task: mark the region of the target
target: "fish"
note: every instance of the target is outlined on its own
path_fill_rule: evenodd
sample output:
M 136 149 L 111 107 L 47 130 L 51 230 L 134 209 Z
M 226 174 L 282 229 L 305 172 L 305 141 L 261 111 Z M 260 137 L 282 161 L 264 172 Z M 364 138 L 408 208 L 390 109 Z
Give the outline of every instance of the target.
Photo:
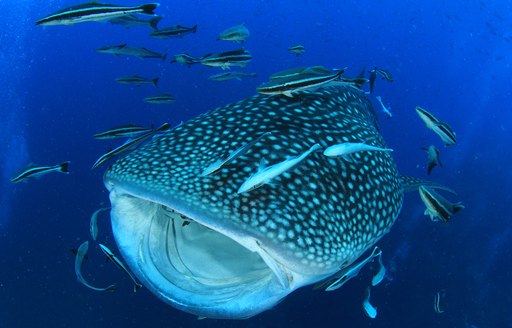
M 115 291 L 117 288 L 115 284 L 110 285 L 106 287 L 96 287 L 87 282 L 83 276 L 81 271 L 83 261 L 87 255 L 89 242 L 85 240 L 79 247 L 76 254 L 75 261 L 75 271 L 78 281 L 87 287 L 93 290 L 98 291 Z
M 319 144 L 315 144 L 306 151 L 299 155 L 293 157 L 289 157 L 285 160 L 276 164 L 266 167 L 264 163 L 261 164 L 257 172 L 253 174 L 245 180 L 243 184 L 237 189 L 237 194 L 245 193 L 253 190 L 260 187 L 265 184 L 267 184 L 273 179 L 283 174 L 288 171 L 292 170 L 308 156 L 312 153 L 322 148 Z
M 457 141 L 456 134 L 449 125 L 442 121 L 438 119 L 433 115 L 426 110 L 416 105 L 416 112 L 424 122 L 428 128 L 432 130 L 437 134 L 438 134 L 442 141 L 446 147 L 455 145 Z
M 186 35 L 196 33 L 197 28 L 197 24 L 192 27 L 187 27 L 179 25 L 173 25 L 175 26 L 171 26 L 159 29 L 151 33 L 150 32 L 150 36 L 157 38 L 163 39 L 174 38 L 182 38 Z
M 344 268 L 323 282 L 316 285 L 315 289 L 321 289 L 325 288 L 325 291 L 333 291 L 338 289 L 351 279 L 357 276 L 361 270 L 365 265 L 371 261 L 376 257 L 380 257 L 382 252 L 379 247 L 375 247 L 372 252 L 369 256 L 356 263 L 354 263 L 350 266 Z
M 233 72 L 229 72 L 221 73 L 209 76 L 209 80 L 218 81 L 224 81 L 232 79 L 241 80 L 246 77 L 255 77 L 257 73 L 248 73 L 237 71 L 231 71 Z
M 220 33 L 218 38 L 216 39 L 218 40 L 231 41 L 238 43 L 244 43 L 250 35 L 250 32 L 244 24 L 241 24 L 228 28 Z
M 377 315 L 377 308 L 373 306 L 370 302 L 370 294 L 371 288 L 369 287 L 367 287 L 365 291 L 365 297 L 362 304 L 364 310 L 367 316 L 372 319 L 375 319 Z
M 358 162 L 351 163 L 323 156 L 320 151 L 311 153 L 294 168 L 275 177 L 271 183 L 250 192 L 237 194 L 237 190 L 258 167 L 263 157 L 269 163 L 279 163 L 287 156 L 301 154 L 317 142 L 323 149 L 335 143 L 372 141 L 372 146 L 387 148 L 377 126 L 377 118 L 370 102 L 361 90 L 347 85 L 334 86 L 325 85 L 300 97 L 276 97 L 259 94 L 206 112 L 159 135 L 114 162 L 104 173 L 104 184 L 108 191 L 112 209 L 110 214 L 113 234 L 125 264 L 145 287 L 167 304 L 198 317 L 233 319 L 249 318 L 273 307 L 299 288 L 320 282 L 348 267 L 369 250 L 391 229 L 400 212 L 406 191 L 417 191 L 418 186 L 428 182 L 400 175 L 390 152 L 366 152 Z M 240 147 L 251 142 L 266 132 L 270 133 L 215 174 L 201 176 L 208 166 Z
M 441 314 L 445 312 L 445 310 L 446 304 L 445 306 L 446 300 L 445 302 L 446 295 L 446 291 L 444 290 L 443 290 L 436 292 L 436 294 L 434 296 L 434 311 L 439 314 Z
M 324 150 L 323 154 L 328 157 L 341 157 L 345 159 L 349 159 L 348 157 L 353 154 L 358 152 L 369 151 L 392 152 L 393 149 L 377 147 L 375 146 L 369 145 L 365 143 L 357 143 L 346 142 L 338 144 L 332 145 L 328 147 Z
M 134 292 L 137 292 L 142 286 L 136 279 L 133 275 L 126 267 L 114 254 L 108 247 L 100 243 L 99 244 L 99 245 L 101 249 L 107 257 L 110 260 L 123 271 L 128 275 L 133 282 L 134 286 Z
M 93 165 L 91 169 L 94 169 L 102 164 L 118 155 L 123 153 L 133 148 L 141 143 L 146 140 L 156 135 L 157 134 L 170 128 L 170 126 L 168 123 L 164 123 L 163 125 L 156 129 L 135 139 L 128 141 L 122 145 L 108 152 L 100 157 Z
M 382 252 L 381 252 L 378 257 L 379 267 L 379 271 L 373 276 L 372 281 L 372 286 L 376 286 L 382 282 L 385 277 L 386 273 L 386 269 L 382 261 Z
M 123 26 L 126 28 L 130 28 L 136 26 L 145 26 L 151 28 L 156 31 L 158 28 L 158 24 L 163 17 L 159 16 L 153 17 L 147 20 L 139 17 L 139 16 L 132 14 L 128 15 L 113 18 L 108 20 L 109 23 Z
M 427 172 L 429 176 L 432 170 L 432 169 L 438 165 L 443 168 L 443 166 L 439 158 L 440 154 L 440 152 L 438 148 L 433 145 L 431 145 L 427 148 L 420 148 L 425 151 L 426 151 L 428 155 L 427 166 Z
M 242 145 L 238 148 L 229 154 L 229 156 L 223 159 L 220 159 L 207 166 L 201 174 L 201 176 L 207 176 L 213 174 L 217 172 L 237 158 L 242 155 L 263 138 L 271 134 L 271 132 L 266 132 L 262 134 L 262 135 L 247 143 Z
M 116 78 L 116 82 L 120 83 L 121 84 L 126 84 L 139 86 L 145 84 L 150 84 L 154 86 L 154 87 L 158 87 L 158 82 L 160 78 L 158 77 L 151 79 L 146 78 L 138 75 L 130 75 L 132 76 L 128 76 Z
M 289 70 L 272 75 L 269 81 L 260 85 L 257 89 L 258 93 L 269 95 L 277 95 L 282 94 L 289 97 L 293 97 L 293 94 L 301 91 L 318 88 L 320 86 L 339 79 L 346 69 L 346 68 L 333 71 L 328 70 L 321 66 L 315 66 L 313 67 L 301 68 Z
M 447 200 L 436 192 L 430 188 L 426 186 L 419 186 L 419 193 L 422 200 L 426 207 L 425 213 L 424 214 L 429 216 L 432 221 L 441 221 L 446 224 L 451 218 L 452 216 L 465 207 L 462 203 L 452 203 Z
M 94 134 L 93 137 L 96 139 L 104 139 L 125 138 L 134 138 L 146 133 L 153 131 L 153 127 L 145 127 L 136 125 L 132 123 L 128 124 L 111 128 L 105 131 Z
M 375 82 L 377 74 L 377 72 L 375 68 L 374 69 L 369 71 L 370 75 L 369 76 L 369 82 L 370 94 L 373 93 Z
M 388 108 L 384 105 L 380 96 L 376 96 L 376 98 L 380 104 L 383 112 L 386 116 L 387 119 L 391 119 L 393 116 L 393 115 L 389 108 Z
M 200 63 L 206 66 L 216 67 L 220 67 L 222 69 L 228 69 L 233 66 L 245 67 L 252 59 L 252 55 L 245 49 L 241 48 L 241 49 L 230 51 L 214 54 L 207 54 L 199 59 Z
M 13 183 L 24 182 L 32 178 L 39 178 L 42 176 L 52 172 L 58 172 L 66 174 L 69 174 L 69 167 L 70 161 L 65 162 L 61 163 L 54 166 L 39 166 L 31 164 L 25 168 L 21 170 L 14 176 L 9 180 Z
M 118 17 L 134 14 L 139 14 L 154 15 L 154 10 L 160 5 L 157 3 L 151 3 L 138 6 L 130 7 L 101 3 L 101 2 L 92 1 L 85 3 L 76 5 L 62 9 L 36 21 L 35 25 L 43 25 L 47 26 L 54 25 L 69 25 L 89 21 L 104 21 Z
M 134 56 L 141 59 L 150 58 L 161 58 L 164 62 L 167 57 L 167 53 L 161 54 L 153 51 L 143 47 L 132 47 L 125 44 L 119 44 L 121 45 L 108 46 L 97 48 L 96 51 L 101 53 L 108 54 L 112 54 L 118 56 L 123 55 L 127 55 Z
M 296 45 L 288 48 L 288 52 L 289 51 L 296 54 L 296 56 L 301 56 L 305 51 L 305 47 L 302 45 Z
M 389 82 L 393 82 L 394 80 L 394 79 L 391 73 L 387 70 L 381 68 L 375 67 L 375 72 L 378 74 L 387 81 Z
M 177 62 L 177 63 L 189 66 L 189 67 L 193 64 L 195 64 L 200 63 L 200 59 L 192 56 L 186 53 L 184 53 L 175 55 L 171 63 Z
M 101 208 L 97 210 L 91 215 L 90 222 L 90 233 L 93 240 L 96 241 L 98 234 L 98 228 L 97 221 L 98 215 L 102 212 L 110 210 L 110 207 L 105 207 L 107 208 Z
M 352 78 L 340 76 L 340 81 L 346 83 L 351 84 L 358 88 L 358 89 L 362 89 L 363 85 L 369 81 L 369 80 L 363 77 L 358 77 Z
M 156 104 L 170 104 L 176 101 L 176 98 L 172 95 L 169 93 L 163 93 L 161 94 L 160 94 L 144 98 L 144 101 L 149 103 Z

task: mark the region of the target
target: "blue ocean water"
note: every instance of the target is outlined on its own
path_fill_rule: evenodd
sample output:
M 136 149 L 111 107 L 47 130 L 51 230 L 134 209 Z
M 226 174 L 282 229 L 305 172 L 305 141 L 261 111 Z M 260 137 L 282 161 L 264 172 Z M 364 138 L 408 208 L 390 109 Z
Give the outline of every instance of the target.
M 187 26 L 198 24 L 198 32 L 182 39 L 159 40 L 148 37 L 149 30 L 143 27 L 128 29 L 106 23 L 86 23 L 69 26 L 34 26 L 36 20 L 76 1 L 32 1 L 0 1 L 0 72 L 4 82 L 0 91 L 0 162 L 0 327 L 236 327 L 329 326 L 356 327 L 512 327 L 512 225 L 510 215 L 512 181 L 510 148 L 512 123 L 510 79 L 511 74 L 512 4 L 506 1 L 448 1 L 426 2 L 378 1 L 201 1 L 163 2 L 156 12 L 164 17 L 159 26 L 179 24 Z M 415 192 L 407 195 L 401 215 L 389 234 L 379 242 L 389 274 L 384 283 L 372 290 L 372 303 L 379 309 L 376 320 L 366 317 L 360 305 L 372 273 L 368 268 L 342 288 L 330 293 L 302 287 L 274 308 L 246 321 L 201 320 L 165 305 L 145 289 L 134 295 L 129 280 L 110 263 L 104 263 L 98 249 L 92 248 L 85 271 L 98 284 L 119 283 L 116 293 L 97 293 L 76 282 L 72 249 L 88 238 L 89 215 L 100 206 L 109 206 L 108 194 L 102 183 L 103 168 L 89 170 L 98 156 L 117 144 L 94 140 L 91 134 L 129 121 L 144 125 L 170 122 L 173 126 L 215 107 L 253 95 L 257 86 L 271 74 L 287 68 L 314 65 L 332 68 L 349 67 L 347 74 L 354 76 L 365 66 L 369 69 L 375 65 L 389 69 L 396 79 L 392 84 L 378 79 L 371 101 L 382 114 L 374 96 L 379 94 L 395 115 L 390 121 L 380 115 L 380 127 L 402 174 L 426 178 L 426 154 L 419 149 L 433 143 L 441 149 L 444 168 L 435 168 L 430 178 L 453 188 L 467 207 L 445 225 L 432 222 L 423 214 L 424 206 Z M 125 43 L 171 54 L 186 52 L 194 55 L 238 49 L 239 45 L 215 40 L 219 32 L 226 28 L 244 22 L 252 34 L 244 46 L 255 57 L 245 70 L 257 73 L 257 78 L 222 82 L 208 81 L 208 76 L 221 70 L 197 65 L 190 68 L 165 61 L 99 54 L 94 50 L 102 46 Z M 161 78 L 158 90 L 171 92 L 178 100 L 171 106 L 155 106 L 141 100 L 155 91 L 150 86 L 134 87 L 116 84 L 115 77 L 132 74 Z M 426 129 L 414 110 L 417 104 L 439 115 L 457 132 L 458 144 L 445 149 L 436 135 Z M 10 184 L 9 178 L 28 163 L 51 164 L 71 160 L 71 175 L 52 174 L 28 183 Z M 446 313 L 436 314 L 432 306 L 435 292 L 446 289 Z M 99 222 L 107 244 L 114 245 L 107 219 Z M 298 58 L 286 49 L 299 43 L 305 45 L 306 53 Z M 137 5 L 131 0 L 122 4 Z

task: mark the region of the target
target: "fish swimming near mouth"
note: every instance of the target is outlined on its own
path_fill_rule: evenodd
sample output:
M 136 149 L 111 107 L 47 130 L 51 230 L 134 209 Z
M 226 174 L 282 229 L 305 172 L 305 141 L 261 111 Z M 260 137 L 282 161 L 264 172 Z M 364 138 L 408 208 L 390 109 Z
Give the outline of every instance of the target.
M 162 134 L 115 162 L 104 175 L 104 183 L 110 193 L 112 229 L 120 251 L 128 266 L 143 285 L 165 302 L 179 309 L 201 317 L 236 319 L 245 319 L 271 308 L 296 289 L 325 280 L 350 265 L 390 230 L 401 209 L 404 192 L 410 189 L 404 182 L 419 183 L 413 179 L 404 179 L 399 175 L 390 152 L 363 152 L 357 162 L 348 162 L 324 156 L 321 152 L 312 152 L 296 166 L 274 177 L 271 182 L 249 192 L 237 194 L 237 190 L 258 168 L 263 157 L 270 166 L 282 162 L 284 158 L 300 155 L 317 143 L 324 149 L 333 144 L 371 140 L 376 147 L 387 148 L 379 133 L 373 108 L 362 91 L 351 86 L 324 86 L 312 91 L 305 91 L 298 97 L 275 97 L 259 95 L 207 112 Z M 207 168 L 263 135 L 265 136 L 218 168 L 216 174 L 203 175 Z

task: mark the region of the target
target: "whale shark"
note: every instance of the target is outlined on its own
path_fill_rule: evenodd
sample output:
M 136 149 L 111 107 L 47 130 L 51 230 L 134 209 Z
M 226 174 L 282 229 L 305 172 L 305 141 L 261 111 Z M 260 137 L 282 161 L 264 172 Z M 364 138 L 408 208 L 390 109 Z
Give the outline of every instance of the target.
M 383 149 L 388 148 L 379 131 L 375 111 L 363 92 L 349 85 L 337 84 L 299 93 L 292 97 L 257 95 L 204 113 L 160 135 L 115 162 L 104 174 L 104 184 L 109 191 L 112 228 L 119 250 L 129 267 L 144 286 L 165 302 L 179 309 L 203 318 L 245 319 L 272 308 L 296 289 L 323 281 L 349 266 L 374 245 L 391 229 L 402 207 L 404 193 L 421 185 L 417 180 L 403 178 L 398 172 L 391 152 L 356 152 L 350 161 L 324 156 L 322 151 L 312 152 L 291 169 L 283 171 L 268 183 L 244 193 L 237 193 L 238 189 L 263 167 L 277 164 L 301 155 L 317 144 L 323 149 L 342 143 L 362 143 Z M 207 168 L 219 162 L 224 163 L 211 174 L 202 174 Z M 234 157 L 229 155 L 241 147 L 245 149 Z

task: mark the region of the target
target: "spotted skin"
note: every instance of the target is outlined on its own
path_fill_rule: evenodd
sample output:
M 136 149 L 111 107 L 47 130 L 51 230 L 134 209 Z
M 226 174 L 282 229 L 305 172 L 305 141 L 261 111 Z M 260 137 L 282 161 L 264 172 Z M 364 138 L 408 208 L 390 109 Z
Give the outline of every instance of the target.
M 379 133 L 372 106 L 362 92 L 350 86 L 336 86 L 300 93 L 293 97 L 259 95 L 207 112 L 159 136 L 116 162 L 106 173 L 104 182 L 120 184 L 138 192 L 164 201 L 168 198 L 180 203 L 180 208 L 199 208 L 215 219 L 218 225 L 254 237 L 262 244 L 276 252 L 295 259 L 297 263 L 313 272 L 334 272 L 350 264 L 390 229 L 402 206 L 403 191 L 399 176 L 390 152 L 361 152 L 354 154 L 352 162 L 326 157 L 320 152 L 313 153 L 295 168 L 276 177 L 272 182 L 248 193 L 237 195 L 236 191 L 248 177 L 257 172 L 262 158 L 270 165 L 283 161 L 288 157 L 300 155 L 317 142 L 324 149 L 331 145 L 348 142 L 357 143 L 364 142 L 375 147 L 388 148 Z M 205 177 L 201 175 L 205 168 L 268 131 L 272 133 L 255 144 L 248 151 L 220 169 L 218 173 Z

